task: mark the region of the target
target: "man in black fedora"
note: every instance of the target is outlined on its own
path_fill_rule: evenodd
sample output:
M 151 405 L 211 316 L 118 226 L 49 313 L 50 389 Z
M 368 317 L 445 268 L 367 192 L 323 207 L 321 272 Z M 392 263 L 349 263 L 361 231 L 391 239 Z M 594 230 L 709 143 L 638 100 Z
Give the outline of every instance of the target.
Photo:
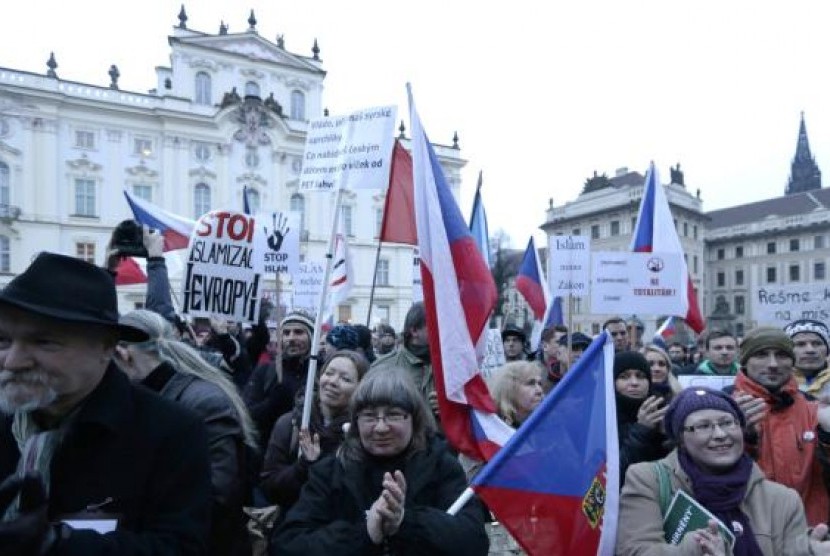
M 117 341 L 147 341 L 146 333 L 119 323 L 114 280 L 105 270 L 71 257 L 43 252 L 0 292 L 0 518 L 0 555 L 204 554 L 210 511 L 210 476 L 204 425 L 190 412 L 132 383 L 110 360 Z

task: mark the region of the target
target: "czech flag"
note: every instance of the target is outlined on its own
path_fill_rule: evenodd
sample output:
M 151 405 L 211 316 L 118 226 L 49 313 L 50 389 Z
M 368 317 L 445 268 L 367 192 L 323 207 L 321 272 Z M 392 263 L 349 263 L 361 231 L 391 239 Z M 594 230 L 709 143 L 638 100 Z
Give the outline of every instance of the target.
M 408 89 L 412 132 L 413 188 L 417 235 L 430 353 L 440 411 L 441 426 L 449 442 L 459 451 L 479 460 L 489 459 L 514 431 L 495 415 L 496 409 L 479 369 L 476 356 L 475 346 L 485 329 L 491 311 L 498 297 L 495 284 L 449 188 L 436 155 L 422 127 L 410 90 Z
M 187 248 L 192 230 L 195 226 L 195 221 L 171 213 L 143 199 L 134 196 L 125 190 L 124 194 L 130 206 L 136 221 L 160 232 L 164 238 L 164 251 Z
M 515 281 L 516 287 L 530 307 L 536 321 L 543 322 L 549 302 L 549 294 L 547 282 L 544 276 L 533 238 L 532 236 L 529 241 Z
M 658 173 L 652 161 L 646 175 L 643 195 L 630 250 L 636 252 L 650 252 L 677 253 L 681 254 L 682 273 L 687 276 L 687 280 L 682 282 L 683 294 L 686 300 L 686 314 L 680 315 L 693 330 L 699 334 L 706 326 L 699 307 L 696 295 L 686 263 L 682 256 L 684 252 L 677 233 L 664 188 L 660 185 Z
M 604 556 L 614 556 L 619 500 L 619 458 L 613 372 L 613 344 L 607 332 L 603 332 L 592 343 L 574 367 L 536 409 L 506 444 L 472 481 L 471 488 L 483 499 L 494 514 L 529 555 L 562 556 L 598 554 Z
M 487 218 L 481 195 L 482 177 L 482 172 L 480 171 L 470 219 L 470 231 L 488 268 L 491 268 L 491 258 Z

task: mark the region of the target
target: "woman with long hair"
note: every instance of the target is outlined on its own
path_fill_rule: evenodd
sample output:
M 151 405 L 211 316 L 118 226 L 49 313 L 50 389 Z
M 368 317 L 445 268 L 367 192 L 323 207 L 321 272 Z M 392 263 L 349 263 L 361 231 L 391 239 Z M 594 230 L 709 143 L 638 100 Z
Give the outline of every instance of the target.
M 308 430 L 300 430 L 303 405 L 301 395 L 294 410 L 282 416 L 277 420 L 267 446 L 259 485 L 270 502 L 278 504 L 283 513 L 296 502 L 302 487 L 307 479 L 310 465 L 324 456 L 335 452 L 342 442 L 345 434 L 344 427 L 349 418 L 349 403 L 355 390 L 370 366 L 361 353 L 350 350 L 337 350 L 330 354 L 320 372 Z
M 343 444 L 335 457 L 322 460 L 311 468 L 310 475 L 297 503 L 292 507 L 271 543 L 272 554 L 299 555 L 354 555 L 390 553 L 403 556 L 416 555 L 487 555 L 489 542 L 484 529 L 484 513 L 480 504 L 473 498 L 454 516 L 445 512 L 467 486 L 461 467 L 442 441 L 435 437 L 435 423 L 427 404 L 404 369 L 372 370 L 361 382 L 351 399 L 349 427 Z
M 679 382 L 672 372 L 672 362 L 667 352 L 662 348 L 654 344 L 650 344 L 643 349 L 644 355 L 649 364 L 651 372 L 651 393 L 664 399 L 664 405 L 668 406 L 672 399 L 676 395 L 683 389 Z
M 206 362 L 194 348 L 176 339 L 172 326 L 159 314 L 146 310 L 137 310 L 124 315 L 119 322 L 144 331 L 149 335 L 149 340 L 141 343 L 121 343 L 116 348 L 114 361 L 131 379 L 188 408 L 203 418 L 208 435 L 213 493 L 212 523 L 210 545 L 212 555 L 237 555 L 250 551 L 244 524 L 242 506 L 249 494 L 248 467 L 250 458 L 256 455 L 257 440 L 255 430 L 244 404 L 234 384 L 217 368 Z

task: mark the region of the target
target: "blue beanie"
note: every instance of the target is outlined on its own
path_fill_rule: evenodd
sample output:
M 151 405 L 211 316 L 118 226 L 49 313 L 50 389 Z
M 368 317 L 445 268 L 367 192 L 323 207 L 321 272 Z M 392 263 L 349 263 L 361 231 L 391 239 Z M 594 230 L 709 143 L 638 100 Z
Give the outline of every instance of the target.
M 353 326 L 347 325 L 335 325 L 328 333 L 326 337 L 326 341 L 337 349 L 357 350 L 359 346 L 359 337 L 358 333 Z
M 670 440 L 677 441 L 686 419 L 693 412 L 706 409 L 714 409 L 733 414 L 743 428 L 746 423 L 745 416 L 735 400 L 723 392 L 704 387 L 689 387 L 677 394 L 669 406 L 664 417 L 664 427 L 666 435 Z

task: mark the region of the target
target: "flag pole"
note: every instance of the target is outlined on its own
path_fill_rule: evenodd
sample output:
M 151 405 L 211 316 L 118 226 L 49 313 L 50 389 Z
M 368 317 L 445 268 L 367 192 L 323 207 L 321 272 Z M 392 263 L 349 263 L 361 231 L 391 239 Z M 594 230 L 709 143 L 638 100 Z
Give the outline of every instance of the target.
M 568 361 L 568 367 L 570 368 L 572 360 L 572 350 L 573 328 L 573 295 L 570 289 L 569 291 L 568 296 L 568 324 L 567 339 Z
M 377 269 L 378 264 L 382 245 L 382 241 L 379 236 L 374 267 L 372 283 L 370 293 L 369 304 L 367 313 L 366 324 L 367 327 L 371 327 L 371 317 L 373 305 L 373 301 L 376 287 Z
M 310 358 L 309 367 L 306 381 L 304 402 L 301 423 L 301 430 L 307 430 L 309 425 L 311 409 L 313 401 L 313 391 L 318 365 L 316 354 L 325 310 L 327 305 L 328 292 L 333 260 L 333 254 L 340 215 L 340 207 L 343 191 L 342 187 L 338 187 L 334 204 L 334 216 L 326 254 L 326 264 L 323 282 L 315 318 L 315 325 L 310 349 L 312 354 Z
M 456 515 L 459 510 L 471 499 L 475 492 L 468 486 L 450 507 L 446 513 L 450 515 Z

